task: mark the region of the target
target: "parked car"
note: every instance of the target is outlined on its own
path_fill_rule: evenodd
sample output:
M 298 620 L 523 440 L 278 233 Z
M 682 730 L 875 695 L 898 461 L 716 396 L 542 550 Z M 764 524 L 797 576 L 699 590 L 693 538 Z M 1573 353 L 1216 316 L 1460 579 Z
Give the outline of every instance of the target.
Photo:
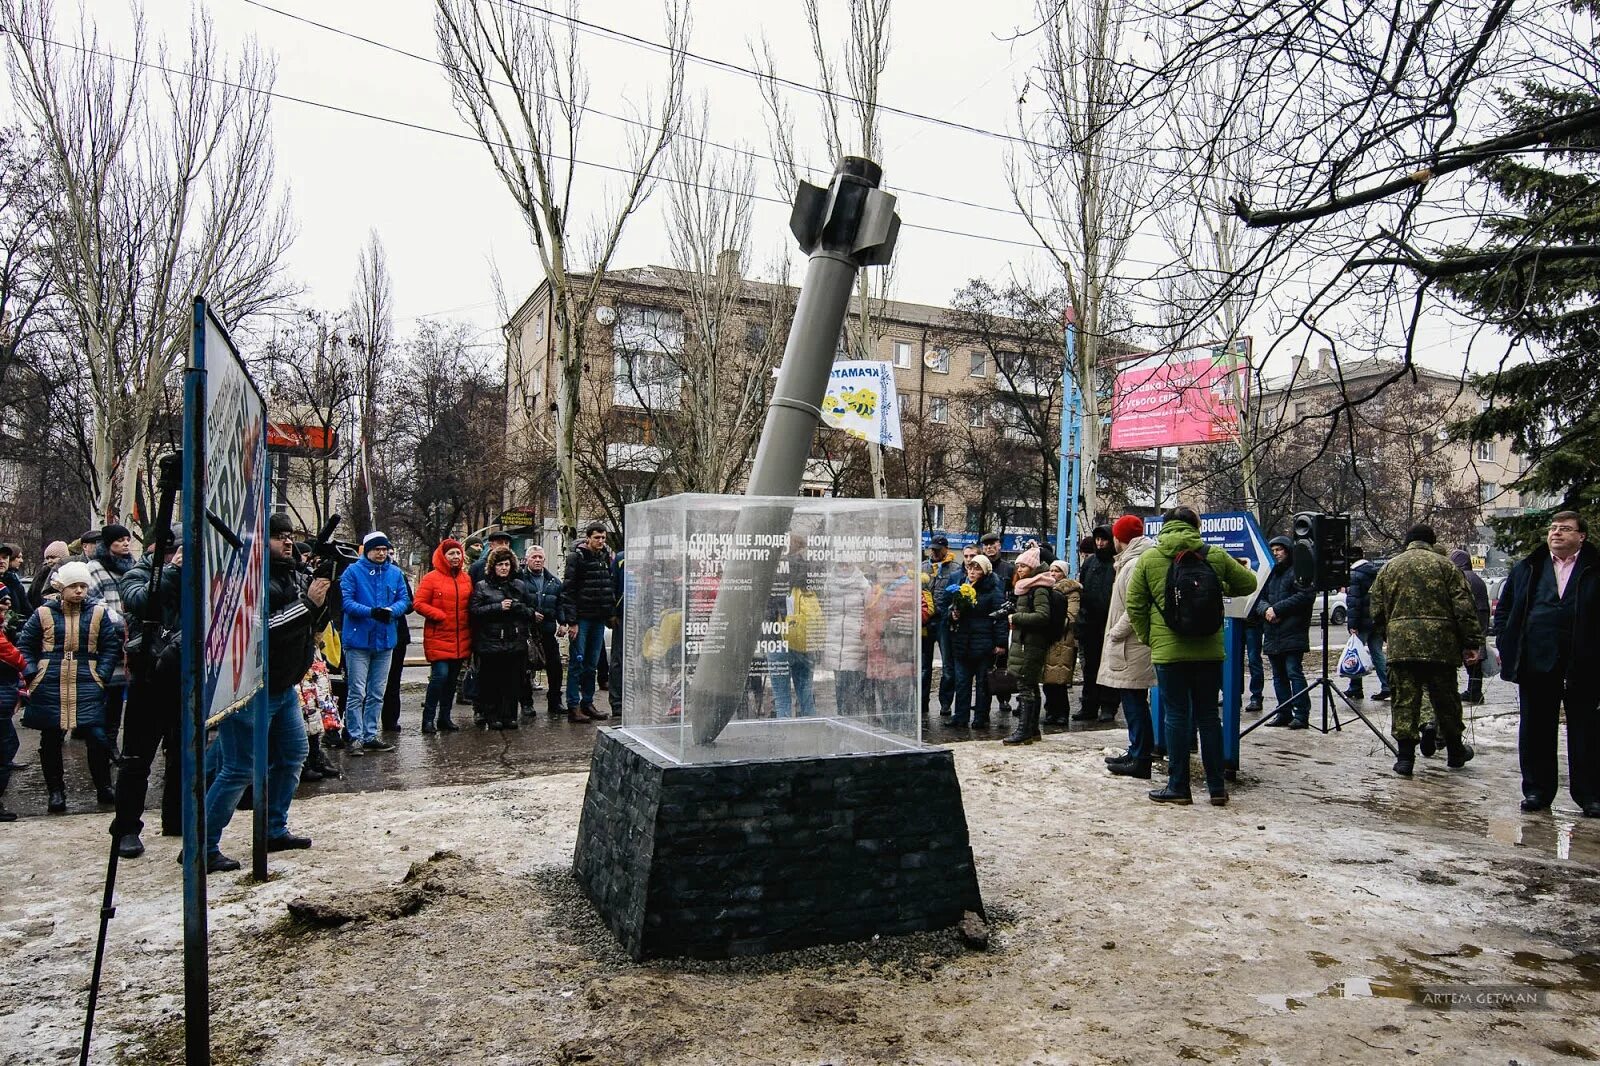
M 1329 601 L 1330 625 L 1344 626 L 1348 615 L 1346 593 L 1343 589 L 1330 594 Z

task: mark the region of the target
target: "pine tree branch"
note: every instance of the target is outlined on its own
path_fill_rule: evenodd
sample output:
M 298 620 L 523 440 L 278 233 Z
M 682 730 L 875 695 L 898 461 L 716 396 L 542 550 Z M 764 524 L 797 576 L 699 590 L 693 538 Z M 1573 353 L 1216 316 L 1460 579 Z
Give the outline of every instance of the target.
M 1546 262 L 1589 259 L 1600 259 L 1600 244 L 1527 247 L 1434 259 L 1411 256 L 1384 256 L 1353 259 L 1346 266 L 1346 272 L 1369 266 L 1397 266 L 1406 268 L 1430 278 L 1436 279 L 1483 271 L 1504 269 L 1531 260 Z

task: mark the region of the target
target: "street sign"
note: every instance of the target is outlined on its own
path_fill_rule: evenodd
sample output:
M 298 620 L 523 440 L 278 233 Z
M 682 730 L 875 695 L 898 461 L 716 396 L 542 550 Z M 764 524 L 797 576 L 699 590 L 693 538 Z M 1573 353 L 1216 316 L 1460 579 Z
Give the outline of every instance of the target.
M 1224 615 L 1235 618 L 1245 618 L 1273 564 L 1272 556 L 1255 516 L 1248 512 L 1225 512 L 1201 515 L 1201 540 L 1209 546 L 1220 548 L 1250 567 L 1257 577 L 1257 591 L 1243 597 L 1226 598 Z M 1160 516 L 1145 518 L 1145 535 L 1153 539 L 1159 534 L 1163 521 Z
M 532 508 L 513 508 L 502 512 L 497 523 L 504 528 L 513 528 L 536 525 L 539 520 L 537 515 Z

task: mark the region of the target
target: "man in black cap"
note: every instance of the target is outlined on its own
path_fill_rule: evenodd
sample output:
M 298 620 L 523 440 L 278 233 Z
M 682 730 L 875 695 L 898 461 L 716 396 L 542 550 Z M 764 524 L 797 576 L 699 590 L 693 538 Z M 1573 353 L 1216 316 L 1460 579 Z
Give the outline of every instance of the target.
M 954 658 L 951 648 L 950 635 L 943 621 L 951 586 L 959 586 L 964 576 L 963 564 L 959 558 L 950 552 L 948 538 L 942 534 L 931 537 L 928 560 L 922 565 L 923 588 L 932 595 L 935 614 L 924 626 L 921 661 L 921 709 L 923 716 L 929 712 L 932 671 L 932 650 L 937 646 L 940 652 L 941 672 L 939 691 L 940 715 L 950 717 L 955 693 Z
M 84 532 L 77 541 L 78 547 L 77 555 L 86 560 L 94 556 L 99 546 L 101 539 L 101 529 L 93 528 Z
M 475 587 L 483 580 L 488 552 L 492 552 L 496 548 L 502 547 L 510 552 L 512 544 L 512 536 L 504 530 L 497 530 L 488 534 L 488 551 L 482 553 L 481 557 L 471 564 L 468 571 Z M 471 541 L 468 541 L 468 552 L 470 556 Z

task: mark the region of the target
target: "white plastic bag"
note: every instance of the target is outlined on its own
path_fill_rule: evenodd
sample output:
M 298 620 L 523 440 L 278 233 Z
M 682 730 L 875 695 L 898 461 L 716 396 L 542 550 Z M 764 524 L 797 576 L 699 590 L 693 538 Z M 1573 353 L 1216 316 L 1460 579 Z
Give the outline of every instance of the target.
M 1339 658 L 1338 672 L 1341 677 L 1352 678 L 1363 677 L 1373 671 L 1373 661 L 1369 650 L 1363 641 L 1352 632 Z
M 1482 673 L 1484 677 L 1489 678 L 1499 677 L 1501 669 L 1500 656 L 1497 649 L 1493 643 L 1486 643 L 1483 650 Z

